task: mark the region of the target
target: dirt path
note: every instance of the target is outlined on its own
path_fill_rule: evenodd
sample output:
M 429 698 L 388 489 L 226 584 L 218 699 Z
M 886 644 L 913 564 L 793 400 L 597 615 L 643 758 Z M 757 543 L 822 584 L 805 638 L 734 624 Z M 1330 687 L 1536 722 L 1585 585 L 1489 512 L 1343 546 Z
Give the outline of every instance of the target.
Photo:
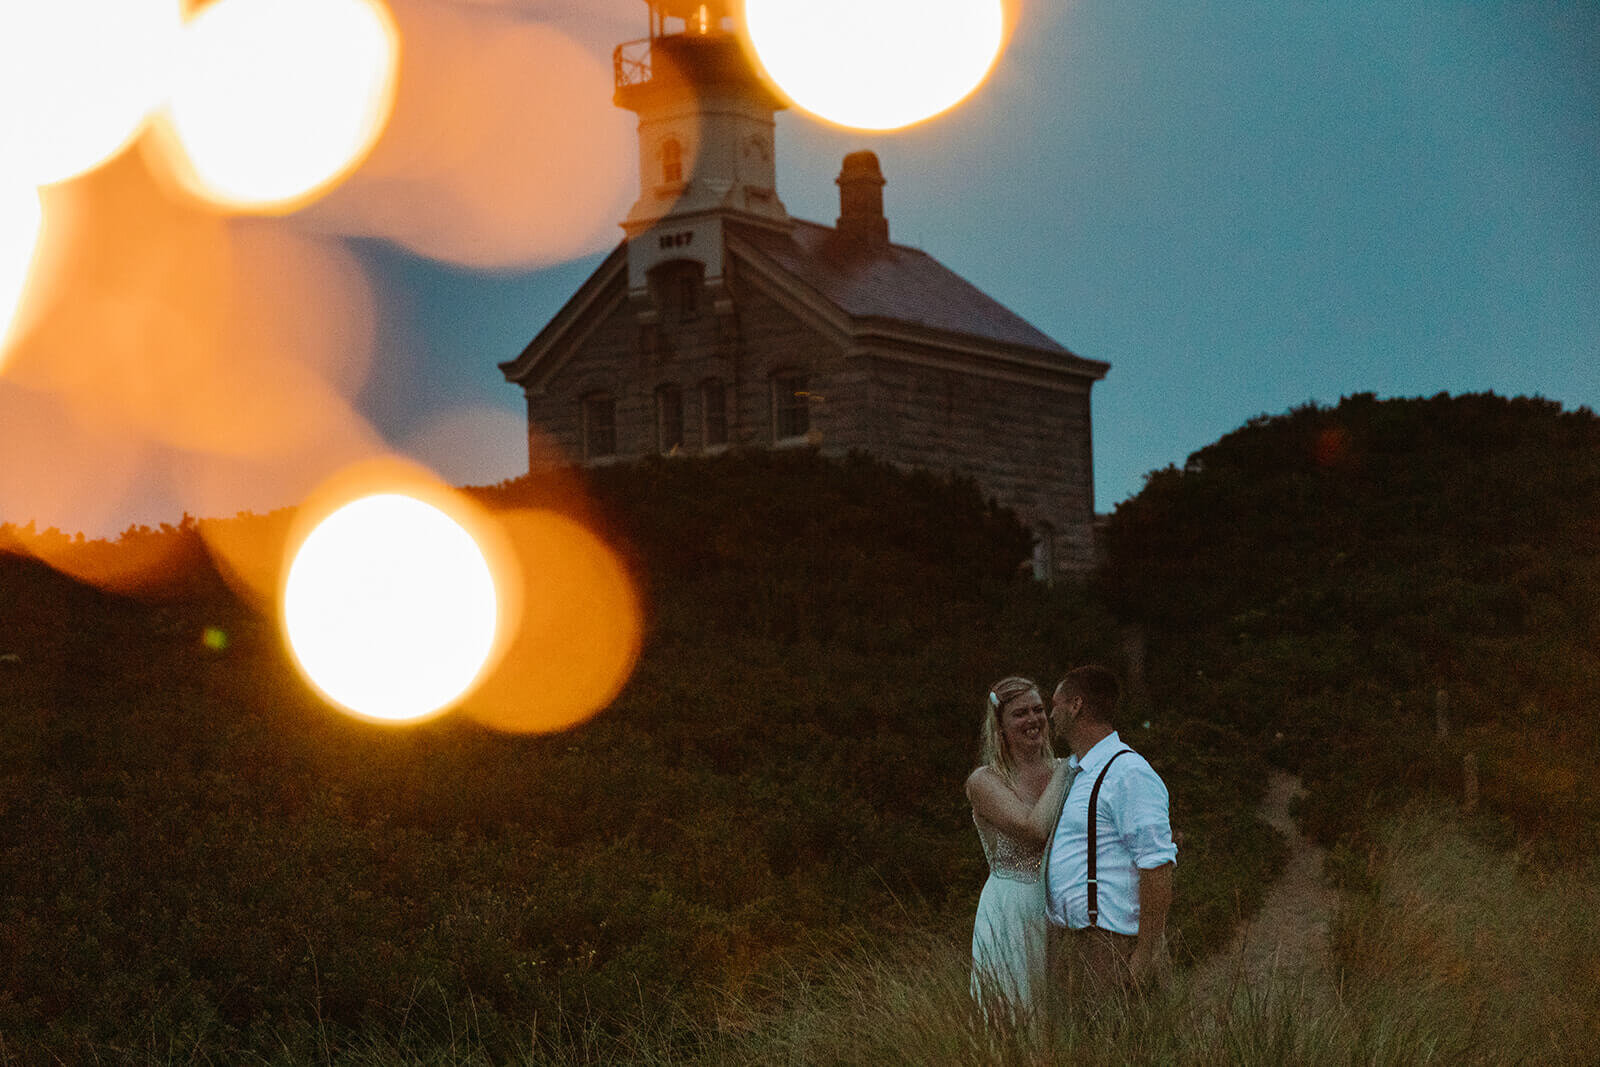
M 1306 994 L 1315 1000 L 1334 996 L 1328 936 L 1336 895 L 1324 882 L 1322 873 L 1325 850 L 1299 834 L 1288 812 L 1290 800 L 1302 790 L 1298 778 L 1274 771 L 1259 816 L 1286 837 L 1290 852 L 1284 873 L 1269 891 L 1260 912 L 1238 930 L 1230 946 L 1196 970 L 1193 978 L 1196 995 L 1219 1005 L 1226 1002 L 1241 989 L 1272 975 L 1301 979 Z

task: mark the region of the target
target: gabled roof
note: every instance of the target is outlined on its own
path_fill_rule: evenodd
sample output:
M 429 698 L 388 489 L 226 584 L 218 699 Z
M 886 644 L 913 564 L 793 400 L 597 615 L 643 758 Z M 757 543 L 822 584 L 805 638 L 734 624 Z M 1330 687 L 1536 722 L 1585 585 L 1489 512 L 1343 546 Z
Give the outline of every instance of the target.
M 840 239 L 836 229 L 796 219 L 789 233 L 751 225 L 729 227 L 741 240 L 857 322 L 877 321 L 904 325 L 1052 354 L 1099 379 L 1109 365 L 1077 356 L 926 253 L 907 246 L 889 244 L 868 250 Z
M 514 382 L 522 382 L 537 365 L 587 318 L 594 320 L 595 316 L 587 313 L 604 304 L 608 290 L 614 288 L 619 281 L 626 287 L 627 243 L 624 239 L 605 259 L 530 342 L 516 358 L 497 364 L 507 379 Z
M 919 249 L 893 244 L 867 248 L 840 238 L 835 229 L 799 219 L 784 230 L 728 221 L 729 253 L 737 258 L 758 259 L 765 275 L 784 288 L 803 288 L 821 301 L 840 336 L 895 338 L 987 354 L 1095 379 L 1103 378 L 1110 365 L 1079 357 Z M 569 357 L 595 320 L 595 314 L 623 298 L 626 281 L 627 242 L 622 242 L 516 358 L 498 365 L 510 381 L 527 382 L 537 366 L 544 378 Z

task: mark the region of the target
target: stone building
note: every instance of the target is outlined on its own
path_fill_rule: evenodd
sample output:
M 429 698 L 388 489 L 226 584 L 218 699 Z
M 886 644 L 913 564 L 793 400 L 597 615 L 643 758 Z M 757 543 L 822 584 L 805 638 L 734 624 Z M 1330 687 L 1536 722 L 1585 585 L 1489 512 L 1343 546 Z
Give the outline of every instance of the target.
M 829 455 L 861 449 L 889 462 L 965 474 L 1024 518 L 1038 533 L 1035 566 L 1040 575 L 1087 570 L 1094 557 L 1090 391 L 1109 365 L 1075 355 L 921 251 L 892 243 L 883 207 L 884 178 L 871 151 L 847 155 L 838 178 L 841 211 L 834 228 L 790 217 L 777 194 L 773 114 L 783 105 L 752 68 L 727 24 L 726 3 L 650 0 L 651 36 L 615 50 L 615 104 L 638 113 L 640 195 L 622 225 L 626 237 L 519 356 L 500 367 L 526 394 L 532 462 L 535 434 L 587 465 L 651 454 L 708 453 L 731 446 L 814 447 Z

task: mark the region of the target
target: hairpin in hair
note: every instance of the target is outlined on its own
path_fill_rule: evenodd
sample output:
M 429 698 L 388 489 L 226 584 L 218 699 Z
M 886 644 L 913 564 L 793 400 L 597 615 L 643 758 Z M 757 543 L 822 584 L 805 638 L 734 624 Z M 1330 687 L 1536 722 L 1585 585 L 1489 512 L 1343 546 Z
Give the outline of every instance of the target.
M 988 699 L 991 706 L 994 710 L 998 711 L 1001 705 L 1000 699 L 996 693 L 991 690 L 988 695 Z

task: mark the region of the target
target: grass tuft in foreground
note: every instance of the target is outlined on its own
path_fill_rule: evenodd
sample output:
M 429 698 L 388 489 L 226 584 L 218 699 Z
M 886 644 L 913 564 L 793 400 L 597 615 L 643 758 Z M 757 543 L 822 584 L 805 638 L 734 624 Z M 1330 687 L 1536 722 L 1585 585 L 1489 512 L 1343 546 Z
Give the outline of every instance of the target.
M 1402 1028 L 1400 1020 L 1418 1020 L 1440 1063 L 1600 1063 L 1600 860 L 1591 857 L 1585 875 L 1570 869 L 1549 872 L 1524 863 L 1522 854 L 1495 849 L 1472 834 L 1453 814 L 1437 806 L 1415 805 L 1392 822 L 1372 862 L 1378 873 L 1372 891 L 1352 896 L 1334 924 L 1334 951 L 1344 971 L 1344 996 L 1364 1027 L 1376 1037 Z
M 984 1021 L 969 998 L 967 947 L 953 939 L 926 934 L 885 951 L 837 952 L 819 975 L 798 986 L 783 1011 L 716 1038 L 704 1062 L 724 1064 L 1077 1064 L 1578 1064 L 1600 1062 L 1600 861 L 1591 863 L 1589 877 L 1529 869 L 1516 853 L 1496 849 L 1480 840 L 1451 811 L 1414 805 L 1388 824 L 1371 867 L 1372 892 L 1346 897 L 1334 922 L 1333 945 L 1339 982 L 1330 990 L 1286 960 L 1278 970 L 1209 994 L 1181 972 L 1160 992 L 1142 1001 L 1107 1004 L 1077 1012 L 1048 1035 L 1014 1018 Z

